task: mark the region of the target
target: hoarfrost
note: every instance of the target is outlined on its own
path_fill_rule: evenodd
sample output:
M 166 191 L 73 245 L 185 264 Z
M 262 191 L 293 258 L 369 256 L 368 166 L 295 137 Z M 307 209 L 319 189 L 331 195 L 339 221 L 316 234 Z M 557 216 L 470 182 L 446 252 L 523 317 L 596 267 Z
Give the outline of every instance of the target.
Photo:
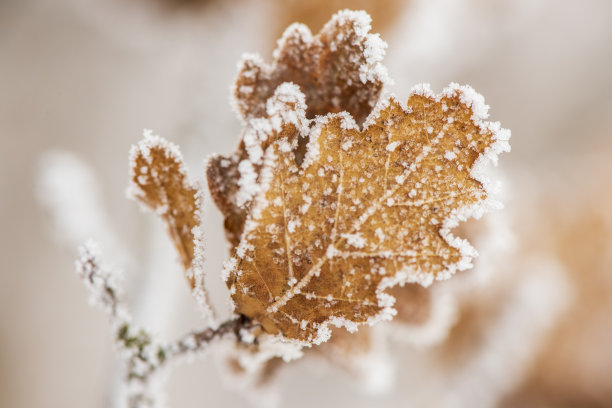
M 248 160 L 242 160 L 239 164 L 238 168 L 240 175 L 238 182 L 240 188 L 236 196 L 236 202 L 239 207 L 243 207 L 245 203 L 250 202 L 254 196 L 259 191 L 259 187 L 257 183 L 257 173 L 256 173 L 252 163 Z

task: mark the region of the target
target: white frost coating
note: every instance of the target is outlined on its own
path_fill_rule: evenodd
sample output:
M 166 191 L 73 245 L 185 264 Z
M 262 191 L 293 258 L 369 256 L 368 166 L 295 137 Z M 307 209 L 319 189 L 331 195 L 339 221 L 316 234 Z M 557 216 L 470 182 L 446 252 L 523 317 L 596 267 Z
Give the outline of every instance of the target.
M 391 93 L 384 89 L 383 90 L 376 104 L 366 119 L 363 125 L 363 129 L 366 130 L 371 126 L 375 124 L 377 120 L 379 120 L 381 113 L 386 110 L 389 106 L 394 105 L 398 106 L 404 114 L 410 114 L 412 111 L 407 105 L 398 99 Z
M 341 147 L 344 151 L 348 151 L 352 146 L 352 140 L 348 139 L 342 143 Z
M 331 331 L 328 326 L 328 322 L 324 322 L 320 324 L 318 323 L 312 323 L 313 326 L 317 328 L 317 332 L 315 336 L 309 336 L 309 339 L 305 342 L 294 340 L 293 344 L 299 345 L 303 347 L 309 347 L 314 344 L 315 345 L 319 345 L 329 340 L 331 336 Z
M 355 322 L 346 319 L 341 317 L 333 316 L 329 318 L 329 324 L 331 324 L 339 328 L 344 327 L 351 333 L 355 333 L 358 329 L 358 324 Z
M 450 83 L 449 86 L 444 89 L 441 94 L 442 97 L 452 97 L 457 93 L 459 93 L 461 102 L 472 109 L 473 114 L 472 119 L 476 122 L 489 118 L 488 109 L 489 111 L 489 106 L 485 104 L 484 97 L 475 91 L 471 86 L 467 85 L 462 86 L 456 83 Z
M 259 54 L 255 53 L 243 53 L 236 66 L 238 72 L 244 77 L 250 78 L 254 80 L 259 75 L 259 71 L 269 72 L 269 69 Z M 247 97 L 252 94 L 255 90 L 253 87 L 240 86 L 242 87 L 237 88 L 237 80 L 231 85 L 231 94 L 234 95 L 238 94 Z M 235 113 L 239 119 L 244 119 L 239 106 L 239 100 L 233 96 L 230 100 L 231 108 Z M 248 67 L 251 69 L 246 69 Z
M 353 41 L 353 45 L 360 46 L 363 42 L 363 54 L 366 62 L 359 67 L 359 76 L 362 83 L 379 81 L 384 84 L 390 82 L 388 76 L 386 68 L 381 62 L 386 52 L 387 44 L 382 40 L 378 34 L 368 34 L 371 29 L 371 17 L 364 11 L 341 10 L 334 15 L 326 27 L 336 25 L 343 26 L 351 23 L 356 37 Z M 332 42 L 329 47 L 333 50 L 336 44 Z
M 236 258 L 235 257 L 231 257 L 226 261 L 224 262 L 222 272 L 222 278 L 224 282 L 228 282 L 229 275 L 232 271 L 236 269 L 238 262 Z
M 399 102 L 391 95 L 381 95 L 381 96 L 372 110 L 366 119 L 363 125 L 364 130 L 369 128 L 369 126 L 373 125 L 380 116 L 381 112 L 389 107 L 391 103 Z M 383 90 L 383 94 L 387 91 Z
M 396 141 L 389 143 L 386 147 L 386 151 L 391 152 L 395 151 L 397 147 L 402 143 L 398 141 Z
M 330 259 L 336 256 L 340 253 L 336 247 L 332 245 L 329 245 L 326 251 L 326 257 Z
M 112 318 L 116 318 L 115 314 L 117 311 L 117 295 L 119 292 L 119 282 L 120 276 L 115 270 L 103 264 L 100 258 L 101 254 L 99 246 L 93 241 L 89 240 L 79 248 L 79 257 L 75 263 L 77 273 L 84 283 L 90 295 L 89 301 L 90 305 L 98 307 Z M 125 315 L 126 320 L 129 318 Z
M 452 151 L 447 151 L 444 155 L 444 157 L 445 159 L 450 161 L 456 159 L 457 155 Z
M 341 234 L 342 237 L 346 239 L 348 244 L 356 248 L 362 248 L 365 246 L 366 242 L 365 238 L 359 233 L 354 233 L 356 234 Z
M 364 39 L 371 28 L 371 17 L 364 11 L 357 11 L 346 9 L 337 12 L 326 25 L 334 25 L 343 26 L 348 24 L 352 24 L 355 34 L 357 38 L 353 42 L 358 45 L 360 39 Z
M 428 98 L 435 99 L 436 99 L 436 96 L 432 90 L 430 84 L 426 83 L 421 83 L 423 84 L 418 84 L 412 87 L 410 93 L 412 95 L 420 95 Z
M 273 58 L 276 60 L 281 57 L 280 52 L 286 47 L 288 43 L 292 43 L 297 42 L 305 44 L 309 44 L 313 42 L 313 36 L 309 28 L 305 25 L 301 23 L 293 23 L 285 29 L 281 37 L 277 42 L 277 48 L 273 52 Z M 263 66 L 263 62 L 259 63 Z
M 175 144 L 157 135 L 153 134 L 152 130 L 148 129 L 143 129 L 143 139 L 136 145 L 131 147 L 130 152 L 130 164 L 134 163 L 136 157 L 140 151 L 142 155 L 148 163 L 151 163 L 152 157 L 150 157 L 150 150 L 153 148 L 159 148 L 164 151 L 167 157 L 177 159 L 177 161 L 184 162 L 178 145 Z M 182 166 L 180 170 L 184 170 Z
M 286 124 L 293 124 L 300 134 L 305 134 L 308 130 L 308 121 L 305 116 L 306 107 L 305 102 L 305 98 L 297 85 L 288 82 L 282 84 L 277 87 L 272 97 L 268 99 L 266 106 L 268 118 L 252 118 L 248 120 L 248 124 L 243 133 L 242 139 L 247 152 L 249 161 L 254 165 L 261 165 L 265 154 L 263 146 L 266 141 L 276 132 L 280 132 Z M 285 141 L 283 147 L 285 151 L 295 148 L 297 141 L 295 137 L 291 144 Z M 247 190 L 241 198 L 243 204 L 249 200 L 252 192 Z M 246 167 L 243 167 L 245 174 L 252 178 Z M 244 185 L 253 184 L 245 180 Z
M 256 53 L 250 53 L 246 52 L 242 54 L 240 59 L 236 66 L 238 70 L 242 69 L 245 65 L 258 66 L 264 65 L 264 62 L 260 55 Z M 247 77 L 254 78 L 256 73 L 252 71 L 246 71 L 243 75 Z
M 280 131 L 283 124 L 293 124 L 301 134 L 306 134 L 308 130 L 308 121 L 305 116 L 306 107 L 305 98 L 298 85 L 286 81 L 277 87 L 272 97 L 267 100 L 267 113 L 274 130 Z
M 261 144 L 265 142 L 271 130 L 270 124 L 264 119 L 257 118 L 249 120 L 249 126 L 243 131 L 242 140 L 250 161 L 254 164 L 260 164 L 264 154 Z
M 236 195 L 236 202 L 239 207 L 244 207 L 244 203 L 250 202 L 255 195 L 259 190 L 259 186 L 257 183 L 257 174 L 250 160 L 242 160 L 237 167 L 240 174 L 240 177 L 238 181 L 239 189 Z
M 298 226 L 302 223 L 299 222 L 299 220 L 289 220 L 287 224 L 287 229 L 289 233 L 294 233 L 297 226 Z
M 258 194 L 254 198 L 251 213 L 251 219 L 256 220 L 261 217 L 261 211 L 268 205 L 265 196 L 269 188 L 274 176 L 274 170 L 277 165 L 276 160 L 277 158 L 273 148 L 267 148 L 263 166 L 260 173 Z M 248 222 L 245 226 L 245 234 L 247 231 Z
M 388 75 L 385 67 L 380 63 L 383 59 L 386 53 L 387 43 L 381 39 L 379 34 L 368 35 L 365 41 L 364 55 L 366 58 L 366 63 L 360 67 L 360 78 L 362 82 L 373 81 L 377 79 L 381 80 L 383 82 L 390 82 L 387 76 Z
M 330 119 L 335 118 L 340 118 L 340 127 L 345 130 L 359 130 L 359 127 L 352 116 L 352 115 L 345 111 L 327 115 Z
M 308 168 L 311 165 L 318 160 L 320 152 L 319 139 L 321 135 L 322 130 L 325 124 L 329 122 L 330 115 L 326 115 L 323 120 L 315 120 L 311 127 L 309 134 L 309 139 L 307 144 L 306 151 L 301 167 L 304 169 Z M 318 174 L 322 177 L 325 175 Z
M 194 227 L 192 231 L 194 239 L 194 257 L 190 268 L 187 275 L 192 277 L 194 285 L 192 290 L 192 294 L 205 320 L 210 324 L 215 318 L 214 313 L 209 303 L 205 285 L 205 250 L 204 235 L 202 221 L 204 213 L 205 201 L 205 197 L 209 197 L 200 183 L 196 197 L 197 207 L 197 216 L 200 221 L 199 225 Z

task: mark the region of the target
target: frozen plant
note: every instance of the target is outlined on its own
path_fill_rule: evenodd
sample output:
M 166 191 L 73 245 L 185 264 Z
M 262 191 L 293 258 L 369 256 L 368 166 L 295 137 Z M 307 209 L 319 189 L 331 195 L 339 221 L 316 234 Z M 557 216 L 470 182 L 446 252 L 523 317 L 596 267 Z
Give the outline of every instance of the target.
M 108 313 L 125 364 L 126 400 L 129 407 L 152 406 L 156 402 L 150 386 L 162 368 L 179 357 L 206 350 L 214 340 L 224 340 L 236 350 L 234 358 L 246 376 L 261 376 L 273 365 L 299 358 L 322 343 L 351 345 L 354 339 L 373 345 L 377 336 L 369 332 L 378 322 L 395 318 L 399 310 L 430 307 L 421 290 L 470 267 L 477 253 L 467 240 L 454 234 L 455 227 L 470 218 L 480 218 L 486 211 L 501 207 L 491 196 L 493 182 L 485 176 L 484 168 L 502 152 L 509 151 L 509 131 L 488 120 L 488 105 L 471 87 L 451 84 L 437 95 L 426 84 L 415 86 L 405 103 L 385 91 L 389 78 L 382 62 L 387 44 L 370 32 L 370 17 L 365 12 L 339 11 L 315 37 L 301 24 L 290 25 L 280 40 L 272 64 L 266 64 L 257 55 L 244 56 L 234 90 L 235 104 L 244 126 L 238 149 L 230 156 L 214 155 L 207 164 L 206 181 L 195 183 L 188 179 L 178 147 L 148 131 L 130 153 L 130 196 L 163 218 L 185 271 L 186 279 L 204 312 L 206 327 L 167 345 L 135 326 L 119 299 L 117 287 L 92 243 L 82 247 L 77 269 L 96 302 Z M 222 272 L 232 300 L 235 315 L 227 321 L 217 322 L 208 303 L 204 283 L 201 207 L 202 196 L 209 193 L 225 217 L 225 232 L 233 248 Z

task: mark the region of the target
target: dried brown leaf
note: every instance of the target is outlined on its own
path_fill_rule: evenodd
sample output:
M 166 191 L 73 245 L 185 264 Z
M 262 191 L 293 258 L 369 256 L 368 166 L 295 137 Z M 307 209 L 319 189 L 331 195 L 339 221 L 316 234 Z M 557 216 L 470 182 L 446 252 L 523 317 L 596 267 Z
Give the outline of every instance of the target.
M 483 121 L 487 114 L 482 98 L 471 89 L 453 84 L 437 97 L 426 86 L 415 90 L 404 107 L 392 97 L 381 101 L 361 130 L 349 114 L 331 114 L 315 120 L 312 127 L 308 126 L 303 96 L 296 85 L 282 84 L 268 103 L 269 118 L 258 124 L 256 131 L 265 134 L 258 150 L 252 146 L 249 165 L 244 159 L 238 166 L 246 167 L 263 163 L 261 173 L 241 172 L 242 189 L 238 193 L 254 195 L 239 246 L 226 268 L 227 280 L 237 312 L 261 324 L 266 332 L 310 344 L 325 341 L 329 336 L 328 322 L 354 330 L 358 324 L 392 317 L 393 298 L 383 291 L 401 282 L 417 282 L 423 285 L 449 277 L 454 271 L 468 268 L 475 251 L 467 242 L 452 235 L 450 229 L 466 218 L 481 215 L 489 201 L 480 169 L 486 158 L 496 160 L 497 153 L 508 150 L 508 133 L 495 124 Z M 296 156 L 300 134 L 309 136 L 305 158 L 298 164 Z M 244 179 L 255 179 L 256 183 L 247 183 Z
M 375 105 L 387 77 L 385 68 L 380 64 L 386 45 L 377 34 L 369 34 L 371 19 L 367 13 L 345 10 L 335 14 L 317 35 L 313 37 L 309 29 L 303 24 L 294 24 L 289 26 L 279 41 L 279 45 L 274 54 L 274 62 L 270 65 L 265 64 L 258 55 L 247 55 L 242 63 L 235 87 L 235 97 L 238 109 L 243 118 L 264 117 L 266 113 L 266 101 L 281 83 L 292 82 L 300 87 L 306 98 L 307 109 L 305 114 L 308 118 L 332 112 L 348 111 L 360 125 Z
M 365 13 L 345 10 L 336 14 L 314 38 L 306 26 L 299 24 L 292 25 L 285 32 L 274 55 L 275 59 L 272 65 L 267 65 L 256 55 L 245 56 L 236 81 L 234 94 L 237 107 L 246 124 L 237 152 L 229 156 L 217 155 L 210 158 L 207 167 L 207 179 L 212 198 L 225 217 L 224 223 L 227 236 L 233 247 L 239 243 L 250 201 L 241 200 L 238 196 L 240 175 L 239 164 L 253 154 L 249 149 L 253 147 L 264 150 L 267 146 L 259 141 L 261 134 L 254 130 L 258 125 L 258 120 L 267 117 L 266 102 L 281 83 L 290 82 L 297 84 L 306 96 L 306 114 L 308 118 L 333 112 L 347 111 L 361 124 L 376 103 L 387 77 L 385 69 L 381 63 L 386 45 L 377 34 L 369 34 L 371 18 Z M 305 149 L 305 139 L 301 141 L 297 154 L 300 161 Z M 258 175 L 261 165 L 254 159 L 254 172 Z
M 194 228 L 199 227 L 200 221 L 199 216 L 198 189 L 189 182 L 184 166 L 182 156 L 176 146 L 157 136 L 146 133 L 144 139 L 137 145 L 132 147 L 130 154 L 130 195 L 151 210 L 160 215 L 167 225 L 168 230 L 186 271 L 191 267 L 195 255 Z M 193 289 L 194 281 L 192 277 L 188 278 Z

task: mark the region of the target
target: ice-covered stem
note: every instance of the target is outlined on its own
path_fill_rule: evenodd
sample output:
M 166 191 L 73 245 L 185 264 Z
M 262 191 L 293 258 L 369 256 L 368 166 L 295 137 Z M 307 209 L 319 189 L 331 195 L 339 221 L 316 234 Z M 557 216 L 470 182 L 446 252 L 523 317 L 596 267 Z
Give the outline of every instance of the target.
M 251 324 L 247 319 L 239 317 L 227 321 L 215 327 L 208 327 L 202 330 L 191 332 L 172 342 L 164 344 L 158 342 L 152 334 L 133 324 L 127 308 L 118 297 L 119 289 L 116 275 L 103 264 L 98 246 L 94 242 L 90 241 L 79 248 L 79 257 L 76 263 L 76 271 L 90 293 L 90 303 L 99 307 L 109 316 L 117 348 L 120 352 L 125 371 L 126 399 L 126 406 L 130 408 L 150 407 L 155 406 L 154 394 L 151 389 L 152 378 L 164 367 L 183 356 L 197 354 L 206 350 L 215 340 L 228 336 L 240 339 L 240 330 L 249 328 Z
M 250 322 L 242 316 L 228 320 L 216 327 L 210 327 L 197 331 L 190 332 L 173 342 L 162 345 L 154 345 L 150 334 L 142 330 L 132 333 L 129 326 L 121 327 L 117 339 L 125 349 L 132 348 L 138 352 L 131 361 L 130 369 L 127 374 L 129 379 L 135 379 L 146 382 L 157 370 L 181 357 L 199 353 L 205 351 L 213 341 L 228 336 L 233 336 L 240 341 L 240 330 L 250 328 Z
M 155 354 L 151 335 L 142 329 L 136 328 L 131 324 L 131 317 L 126 307 L 120 300 L 118 296 L 119 290 L 116 274 L 102 263 L 100 248 L 93 241 L 89 241 L 79 248 L 79 257 L 76 263 L 76 272 L 82 280 L 90 294 L 90 303 L 102 309 L 109 317 L 117 348 L 121 351 L 125 372 L 125 380 L 128 392 L 126 396 L 128 407 L 136 407 L 153 406 L 153 400 L 146 384 L 149 375 L 163 360 L 163 349 L 158 346 Z
M 104 312 L 108 314 L 113 324 L 121 325 L 129 319 L 128 315 L 124 308 L 120 303 L 117 295 L 118 291 L 117 280 L 117 276 L 101 264 L 100 254 L 100 250 L 97 244 L 93 241 L 89 241 L 79 248 L 79 257 L 76 263 L 76 271 L 78 275 L 83 281 L 90 294 L 90 304 L 100 307 Z
M 170 363 L 177 361 L 182 357 L 198 354 L 207 350 L 210 345 L 216 340 L 229 336 L 239 339 L 239 333 L 241 329 L 248 327 L 248 322 L 242 318 L 236 318 L 227 321 L 215 328 L 209 327 L 199 331 L 190 332 L 173 342 L 163 345 L 155 343 L 150 334 L 143 330 L 134 329 L 127 325 L 120 327 L 117 338 L 120 348 L 124 349 L 127 390 L 126 400 L 128 408 L 135 408 L 155 406 L 155 395 L 152 391 L 153 379 Z

